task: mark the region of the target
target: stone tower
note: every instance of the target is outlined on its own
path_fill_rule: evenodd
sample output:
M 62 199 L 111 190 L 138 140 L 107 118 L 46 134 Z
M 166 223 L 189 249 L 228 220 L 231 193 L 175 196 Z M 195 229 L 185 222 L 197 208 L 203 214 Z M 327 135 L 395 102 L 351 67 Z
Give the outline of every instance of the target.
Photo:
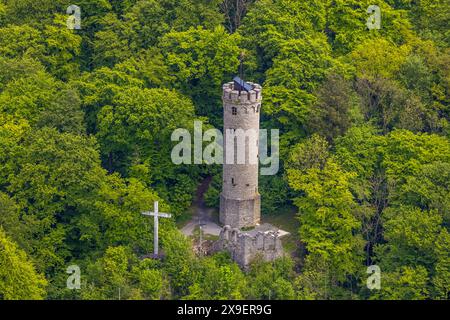
M 222 192 L 220 198 L 220 221 L 223 225 L 227 225 L 237 229 L 257 226 L 260 222 L 260 195 L 258 191 L 258 156 L 259 124 L 262 98 L 260 85 L 244 81 L 237 77 L 232 82 L 226 83 L 223 88 L 224 155 Z

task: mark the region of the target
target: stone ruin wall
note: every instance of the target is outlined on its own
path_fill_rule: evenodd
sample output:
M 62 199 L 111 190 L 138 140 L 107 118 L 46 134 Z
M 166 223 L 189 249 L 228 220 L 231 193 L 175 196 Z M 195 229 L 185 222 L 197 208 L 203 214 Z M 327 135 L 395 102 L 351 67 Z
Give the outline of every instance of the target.
M 231 255 L 232 259 L 238 263 L 241 267 L 246 268 L 256 256 L 260 255 L 264 261 L 272 261 L 284 255 L 281 240 L 276 231 L 256 231 L 256 234 L 251 234 L 250 232 L 242 231 L 236 228 L 232 228 L 228 225 L 225 225 L 221 231 L 219 239 L 216 243 L 215 250 L 219 251 L 224 250 L 228 251 Z

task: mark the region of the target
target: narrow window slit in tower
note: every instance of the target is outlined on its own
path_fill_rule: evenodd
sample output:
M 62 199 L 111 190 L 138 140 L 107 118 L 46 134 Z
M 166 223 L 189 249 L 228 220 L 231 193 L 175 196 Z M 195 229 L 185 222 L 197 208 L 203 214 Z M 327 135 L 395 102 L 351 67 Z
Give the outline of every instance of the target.
M 232 115 L 237 115 L 237 108 L 236 107 L 232 107 Z

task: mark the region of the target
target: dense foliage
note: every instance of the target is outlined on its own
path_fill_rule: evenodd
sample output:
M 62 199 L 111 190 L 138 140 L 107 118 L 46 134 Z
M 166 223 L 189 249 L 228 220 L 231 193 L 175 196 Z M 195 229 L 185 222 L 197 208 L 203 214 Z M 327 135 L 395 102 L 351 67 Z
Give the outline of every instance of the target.
M 450 299 L 450 55 L 449 6 L 447 0 L 377 0 L 382 12 L 381 29 L 370 30 L 366 27 L 368 0 L 176 0 L 77 1 L 81 9 L 81 29 L 66 28 L 68 0 L 0 0 L 0 299 Z M 269 263 L 256 260 L 245 273 L 224 252 L 203 258 L 194 255 L 191 242 L 179 232 L 175 222 L 161 219 L 160 238 L 165 260 L 145 259 L 153 244 L 151 222 L 140 214 L 158 200 L 163 211 L 173 213 L 178 221 L 187 215 L 198 185 L 204 177 L 214 176 L 205 199 L 210 206 L 218 206 L 221 166 L 173 164 L 170 157 L 174 128 L 192 129 L 194 120 L 202 120 L 206 126 L 222 127 L 221 85 L 238 72 L 240 52 L 245 52 L 244 78 L 263 85 L 262 127 L 281 130 L 280 170 L 276 176 L 260 177 L 263 214 L 273 214 L 294 205 L 300 225 L 296 237 L 298 247 L 292 256 Z M 382 289 L 368 291 L 366 267 L 376 263 L 382 270 Z M 67 266 L 75 264 L 81 268 L 81 290 L 66 289 Z

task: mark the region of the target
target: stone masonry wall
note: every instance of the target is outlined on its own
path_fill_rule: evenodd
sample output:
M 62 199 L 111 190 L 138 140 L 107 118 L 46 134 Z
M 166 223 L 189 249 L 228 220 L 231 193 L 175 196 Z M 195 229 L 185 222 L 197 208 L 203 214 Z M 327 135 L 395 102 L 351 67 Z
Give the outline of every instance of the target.
M 266 231 L 250 231 L 248 232 L 239 230 L 228 225 L 225 225 L 221 231 L 219 239 L 216 243 L 216 250 L 225 250 L 230 252 L 232 259 L 238 263 L 241 267 L 246 268 L 257 255 L 261 256 L 266 261 L 272 261 L 284 255 L 283 252 L 281 240 L 277 232 L 272 230 Z

